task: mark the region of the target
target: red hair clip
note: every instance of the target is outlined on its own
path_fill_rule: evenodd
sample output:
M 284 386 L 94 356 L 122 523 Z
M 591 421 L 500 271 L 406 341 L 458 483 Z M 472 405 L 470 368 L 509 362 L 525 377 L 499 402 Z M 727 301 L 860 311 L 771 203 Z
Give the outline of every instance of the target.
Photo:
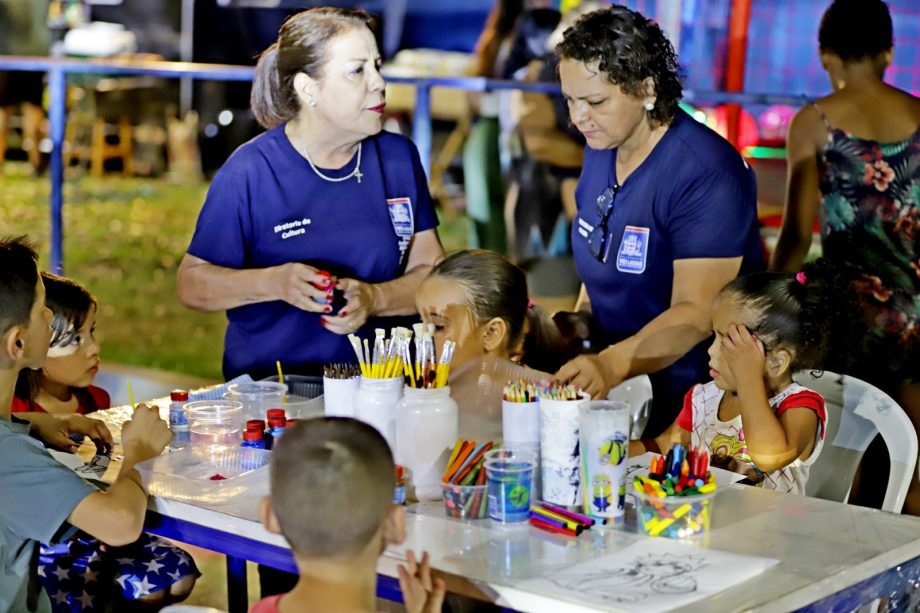
M 796 272 L 795 278 L 797 282 L 804 286 L 806 283 L 806 276 L 805 272 L 801 271 L 797 273 Z

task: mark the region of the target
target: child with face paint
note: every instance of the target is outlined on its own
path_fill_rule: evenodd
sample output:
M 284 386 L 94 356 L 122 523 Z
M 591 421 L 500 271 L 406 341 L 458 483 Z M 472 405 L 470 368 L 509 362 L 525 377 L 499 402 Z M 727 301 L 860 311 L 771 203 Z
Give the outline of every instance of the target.
M 57 414 L 76 413 L 83 414 L 110 408 L 110 395 L 101 388 L 92 385 L 100 363 L 100 347 L 95 338 L 97 307 L 95 298 L 81 286 L 71 280 L 43 272 L 42 277 L 45 284 L 47 305 L 53 313 L 51 343 L 44 366 L 37 370 L 25 370 L 20 374 L 11 412 L 44 412 Z
M 114 610 L 155 610 L 186 598 L 200 575 L 194 561 L 185 551 L 158 537 L 143 533 L 135 543 L 121 547 L 111 547 L 83 532 L 78 532 L 73 538 L 53 545 L 41 544 L 38 564 L 40 581 L 51 599 L 51 609 L 56 613 L 70 612 L 80 602 L 82 612 L 104 611 L 106 604 L 121 603 Z M 78 413 L 83 414 L 110 408 L 110 394 L 92 384 L 100 365 L 100 347 L 95 337 L 97 301 L 87 290 L 71 280 L 43 272 L 42 277 L 46 292 L 45 304 L 52 312 L 50 347 L 42 369 L 20 371 L 12 407 L 12 413 L 41 412 L 56 414 Z M 81 599 L 86 595 L 91 597 L 88 604 Z

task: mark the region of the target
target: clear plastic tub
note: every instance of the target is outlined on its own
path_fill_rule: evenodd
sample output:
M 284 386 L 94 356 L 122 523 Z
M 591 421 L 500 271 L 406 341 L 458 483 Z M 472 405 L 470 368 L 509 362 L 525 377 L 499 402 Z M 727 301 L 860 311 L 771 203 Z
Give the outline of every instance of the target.
M 189 423 L 189 439 L 192 445 L 205 444 L 234 445 L 240 442 L 243 411 L 241 403 L 227 400 L 202 400 L 184 404 L 185 415 Z
M 290 374 L 285 374 L 283 383 L 288 387 L 289 392 L 286 397 L 286 401 L 277 408 L 284 408 L 289 419 L 306 419 L 324 416 L 323 377 Z M 278 375 L 265 378 L 259 382 L 271 383 L 277 385 L 278 381 Z
M 269 479 L 268 465 L 272 454 L 268 451 L 234 446 L 213 445 L 209 446 L 192 446 L 139 463 L 136 467 L 148 492 L 152 495 L 183 501 L 219 504 L 246 493 Z
M 224 399 L 241 402 L 245 419 L 265 419 L 267 410 L 274 408 L 283 408 L 282 402 L 288 391 L 287 385 L 266 381 L 253 381 L 255 382 L 239 383 L 229 386 L 224 396 Z

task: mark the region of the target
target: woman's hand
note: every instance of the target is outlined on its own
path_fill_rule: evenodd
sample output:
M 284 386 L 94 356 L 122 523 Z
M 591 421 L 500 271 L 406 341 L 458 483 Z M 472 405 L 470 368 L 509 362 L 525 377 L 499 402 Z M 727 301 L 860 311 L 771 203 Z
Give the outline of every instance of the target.
M 320 313 L 331 313 L 332 309 L 331 303 L 333 298 L 333 284 L 330 277 L 311 266 L 300 263 L 293 262 L 270 268 L 272 290 L 280 301 L 282 300 L 304 311 Z
M 338 279 L 335 288 L 343 292 L 346 303 L 336 316 L 325 316 L 321 318 L 323 324 L 326 329 L 337 334 L 347 334 L 352 333 L 365 324 L 368 318 L 374 314 L 376 309 L 376 291 L 374 285 L 353 279 Z
M 416 562 L 415 555 L 412 550 L 407 550 L 407 556 L 408 568 L 400 563 L 398 567 L 398 579 L 405 603 L 406 610 L 410 613 L 441 613 L 446 590 L 445 582 L 441 579 L 432 579 L 428 553 L 424 552 L 420 563 Z
M 744 386 L 747 382 L 763 380 L 765 365 L 765 350 L 762 342 L 743 325 L 731 324 L 723 337 L 720 350 L 723 368 L 729 372 L 721 375 L 728 374 L 735 386 Z
M 577 357 L 566 364 L 553 376 L 555 380 L 562 383 L 572 384 L 586 392 L 594 399 L 600 399 L 605 398 L 610 389 L 621 382 L 622 377 L 618 377 L 611 367 L 599 355 L 591 354 Z

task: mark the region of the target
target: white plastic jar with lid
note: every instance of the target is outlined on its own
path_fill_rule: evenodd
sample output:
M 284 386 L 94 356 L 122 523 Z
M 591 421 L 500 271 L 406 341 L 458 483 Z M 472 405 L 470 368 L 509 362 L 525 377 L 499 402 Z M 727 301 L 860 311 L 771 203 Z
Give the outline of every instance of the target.
M 441 499 L 441 480 L 452 449 L 458 437 L 458 406 L 451 397 L 449 387 L 426 389 L 417 389 L 406 386 L 404 396 L 397 406 L 396 421 L 396 461 L 407 468 L 409 473 L 408 497 L 422 502 Z
M 397 435 L 396 430 L 396 407 L 403 394 L 403 377 L 396 377 L 383 379 L 362 377 L 360 379 L 359 387 L 354 400 L 354 418 L 364 422 L 376 428 L 386 440 L 395 456 Z

